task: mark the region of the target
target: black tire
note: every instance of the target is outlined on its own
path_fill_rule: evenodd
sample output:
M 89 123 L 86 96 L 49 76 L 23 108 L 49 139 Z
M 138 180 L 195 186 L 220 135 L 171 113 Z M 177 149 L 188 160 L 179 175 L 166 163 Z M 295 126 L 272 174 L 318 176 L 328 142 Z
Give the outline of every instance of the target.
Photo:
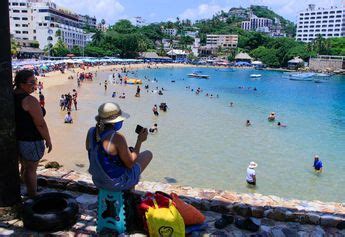
M 78 217 L 79 207 L 77 201 L 70 195 L 63 193 L 53 192 L 51 193 L 45 193 L 37 196 L 24 202 L 22 213 L 22 217 L 25 228 L 38 231 L 56 231 L 65 229 L 72 226 L 76 223 Z

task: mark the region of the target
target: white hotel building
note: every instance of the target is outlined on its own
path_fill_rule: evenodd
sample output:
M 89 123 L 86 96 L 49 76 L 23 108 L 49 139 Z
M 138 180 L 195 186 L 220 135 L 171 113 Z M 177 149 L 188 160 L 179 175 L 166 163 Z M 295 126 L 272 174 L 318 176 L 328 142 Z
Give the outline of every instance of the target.
M 34 40 L 39 42 L 39 47 L 42 49 L 50 43 L 54 45 L 57 41 L 59 37 L 64 41 L 69 48 L 71 48 L 75 45 L 82 47 L 86 45 L 88 37 L 84 32 L 83 27 L 86 23 L 85 17 L 59 7 L 54 3 L 48 0 L 9 0 L 10 31 L 14 38 L 26 40 Z M 91 17 L 92 24 L 87 23 L 92 26 L 96 19 Z M 56 34 L 57 30 L 61 32 L 60 37 Z
M 310 42 L 314 40 L 318 35 L 322 35 L 323 38 L 341 37 L 345 37 L 345 7 L 332 7 L 327 9 L 323 8 L 316 8 L 314 4 L 310 4 L 307 9 L 299 13 L 297 24 L 296 35 L 296 40 L 306 42 Z

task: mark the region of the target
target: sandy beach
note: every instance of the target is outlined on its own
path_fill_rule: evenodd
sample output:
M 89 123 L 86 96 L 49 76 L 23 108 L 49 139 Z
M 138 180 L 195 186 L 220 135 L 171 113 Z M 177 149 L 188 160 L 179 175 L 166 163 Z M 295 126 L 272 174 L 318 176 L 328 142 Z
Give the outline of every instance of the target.
M 76 86 L 76 80 L 69 80 L 68 79 L 69 76 L 73 76 L 76 79 L 76 74 L 82 72 L 109 72 L 121 69 L 121 68 L 125 68 L 131 71 L 132 70 L 148 68 L 149 65 L 152 68 L 163 68 L 186 67 L 195 67 L 195 65 L 170 63 L 168 64 L 157 64 L 151 65 L 143 63 L 139 64 L 119 65 L 106 65 L 90 67 L 84 70 L 80 68 L 75 68 L 67 69 L 63 75 L 60 71 L 55 71 L 46 73 L 45 77 L 38 76 L 39 81 L 43 82 L 45 88 L 48 88 L 68 84 L 72 84 L 71 81 L 73 81 Z M 204 67 L 210 67 L 209 65 Z
M 65 167 L 70 169 L 74 169 L 82 171 L 86 171 L 88 163 L 87 158 L 87 154 L 84 143 L 88 128 L 95 125 L 94 117 L 97 110 L 97 106 L 90 106 L 89 102 L 96 102 L 97 105 L 110 100 L 113 87 L 109 87 L 108 92 L 108 96 L 102 101 L 93 101 L 95 85 L 103 82 L 108 78 L 104 76 L 108 73 L 119 73 L 124 67 L 130 71 L 147 68 L 149 67 L 154 69 L 159 68 L 188 67 L 193 67 L 193 65 L 185 64 L 160 64 L 150 65 L 144 64 L 116 65 L 111 65 L 90 67 L 84 70 L 80 68 L 73 68 L 66 70 L 64 74 L 59 71 L 48 72 L 44 77 L 38 77 L 39 81 L 43 82 L 44 86 L 43 93 L 45 98 L 47 114 L 45 118 L 48 125 L 53 145 L 53 151 L 44 155 L 44 159 L 51 161 L 57 161 Z M 64 124 L 63 121 L 66 111 L 61 111 L 59 105 L 59 99 L 61 94 L 72 93 L 73 88 L 78 90 L 78 111 L 72 110 L 73 124 Z M 134 96 L 136 90 L 136 86 L 124 86 L 116 85 L 116 91 L 119 93 L 126 93 L 126 98 L 122 104 L 131 103 L 137 100 Z M 93 81 L 84 81 L 79 89 L 77 83 L 76 77 L 78 72 L 98 72 Z M 103 85 L 96 88 L 101 90 L 97 93 L 104 94 L 104 89 Z M 68 79 L 69 76 L 73 76 L 74 79 Z M 34 93 L 38 98 L 38 92 Z

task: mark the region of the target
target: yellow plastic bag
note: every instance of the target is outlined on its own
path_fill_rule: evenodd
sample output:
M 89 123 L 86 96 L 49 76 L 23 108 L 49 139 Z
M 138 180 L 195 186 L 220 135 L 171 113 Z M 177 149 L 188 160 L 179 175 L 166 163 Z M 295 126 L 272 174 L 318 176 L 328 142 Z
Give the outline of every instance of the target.
M 185 237 L 185 227 L 183 219 L 179 212 L 172 203 L 171 199 L 169 202 L 169 208 L 159 208 L 156 200 L 153 199 L 154 207 L 150 207 L 146 213 L 145 212 L 149 233 L 150 237 Z

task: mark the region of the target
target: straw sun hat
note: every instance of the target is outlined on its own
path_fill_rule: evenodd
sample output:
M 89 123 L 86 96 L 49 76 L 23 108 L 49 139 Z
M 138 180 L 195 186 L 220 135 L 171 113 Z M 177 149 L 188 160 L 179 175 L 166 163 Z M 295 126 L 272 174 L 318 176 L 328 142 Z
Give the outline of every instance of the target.
M 251 163 L 250 161 L 248 168 L 251 168 L 252 169 L 257 167 L 259 165 L 253 161 Z
M 98 109 L 98 114 L 95 118 L 97 122 L 102 122 L 103 124 L 116 123 L 124 120 L 129 117 L 129 115 L 121 111 L 119 104 L 109 102 L 101 104 Z

